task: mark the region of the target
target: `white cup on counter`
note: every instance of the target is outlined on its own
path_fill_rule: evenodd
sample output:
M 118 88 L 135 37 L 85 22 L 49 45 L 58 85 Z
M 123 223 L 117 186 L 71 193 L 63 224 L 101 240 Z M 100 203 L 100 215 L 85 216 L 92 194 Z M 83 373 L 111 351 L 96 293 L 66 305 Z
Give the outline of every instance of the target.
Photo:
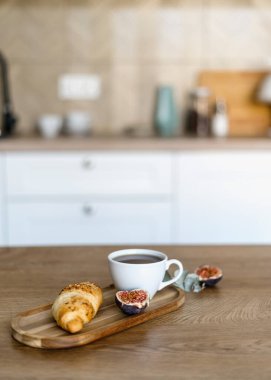
M 37 124 L 38 129 L 43 138 L 54 138 L 58 136 L 60 132 L 63 125 L 63 120 L 61 115 L 53 114 L 46 114 L 39 117 Z
M 73 135 L 85 135 L 89 133 L 91 129 L 91 117 L 89 113 L 88 112 L 80 111 L 72 111 L 67 114 L 65 118 L 65 130 L 68 134 Z
M 159 291 L 177 281 L 181 277 L 183 270 L 183 265 L 179 260 L 173 259 L 168 259 L 167 255 L 159 251 L 144 249 L 125 249 L 123 250 L 115 251 L 109 254 L 108 258 L 109 270 L 116 289 L 123 290 L 142 289 L 147 291 L 152 299 L 158 290 Z M 177 265 L 178 269 L 171 280 L 163 281 L 166 272 L 171 265 Z

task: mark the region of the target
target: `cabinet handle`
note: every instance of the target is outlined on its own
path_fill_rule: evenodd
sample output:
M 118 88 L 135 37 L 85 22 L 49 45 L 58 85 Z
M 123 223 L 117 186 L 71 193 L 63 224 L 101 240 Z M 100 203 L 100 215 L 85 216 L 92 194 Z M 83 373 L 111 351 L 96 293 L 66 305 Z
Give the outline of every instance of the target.
M 82 168 L 88 170 L 92 168 L 93 168 L 93 164 L 91 160 L 89 158 L 85 158 L 82 162 Z
M 83 213 L 88 216 L 92 215 L 94 214 L 94 210 L 92 206 L 87 204 L 83 206 Z

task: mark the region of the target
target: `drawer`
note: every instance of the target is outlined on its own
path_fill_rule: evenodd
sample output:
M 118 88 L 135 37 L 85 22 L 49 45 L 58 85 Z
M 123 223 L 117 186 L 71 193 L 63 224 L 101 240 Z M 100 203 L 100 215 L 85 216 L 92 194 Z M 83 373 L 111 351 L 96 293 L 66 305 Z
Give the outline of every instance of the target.
M 8 208 L 9 216 L 8 232 L 9 238 L 9 245 L 16 246 L 65 245 L 72 244 L 145 244 L 170 243 L 171 239 L 171 205 L 167 202 L 91 202 L 84 200 L 73 202 L 9 202 Z
M 171 193 L 171 177 L 172 167 L 170 154 L 163 153 L 89 153 L 16 153 L 8 154 L 7 161 L 7 187 L 9 196 L 26 195 L 78 195 L 82 194 L 99 195 L 160 195 Z

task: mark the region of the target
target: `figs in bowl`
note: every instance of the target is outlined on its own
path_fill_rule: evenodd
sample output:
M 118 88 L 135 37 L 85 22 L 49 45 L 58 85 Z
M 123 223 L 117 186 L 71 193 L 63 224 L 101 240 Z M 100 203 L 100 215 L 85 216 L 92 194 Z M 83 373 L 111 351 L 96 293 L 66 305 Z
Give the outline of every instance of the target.
M 195 273 L 199 276 L 199 280 L 201 284 L 203 284 L 208 287 L 210 287 L 214 286 L 223 278 L 223 274 L 221 269 L 215 266 L 207 265 L 202 265 L 195 270 Z
M 117 305 L 125 314 L 130 315 L 138 314 L 144 311 L 149 304 L 150 297 L 147 291 L 140 289 L 129 290 L 131 291 L 124 290 L 118 291 L 115 296 L 115 300 Z

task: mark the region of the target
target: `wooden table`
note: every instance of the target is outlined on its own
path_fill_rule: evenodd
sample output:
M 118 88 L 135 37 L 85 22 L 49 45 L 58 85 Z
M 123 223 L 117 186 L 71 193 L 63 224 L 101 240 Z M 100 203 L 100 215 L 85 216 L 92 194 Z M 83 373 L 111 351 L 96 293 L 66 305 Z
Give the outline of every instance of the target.
M 58 292 L 65 284 L 76 281 L 90 280 L 105 286 L 111 283 L 107 267 L 107 254 L 117 247 L 90 247 L 70 248 L 0 249 L 0 282 L 1 288 L 0 307 L 0 379 L 7 379 L 157 379 L 206 379 L 210 380 L 231 379 L 271 379 L 271 281 L 270 277 L 271 247 L 156 247 L 172 257 L 181 259 L 186 269 L 192 270 L 200 264 L 209 263 L 219 265 L 224 270 L 224 278 L 216 288 L 208 289 L 198 294 L 187 294 L 186 301 L 182 308 L 172 313 L 83 347 L 73 349 L 52 351 L 31 348 L 20 344 L 10 337 L 10 318 L 20 311 L 48 303 L 54 299 Z

